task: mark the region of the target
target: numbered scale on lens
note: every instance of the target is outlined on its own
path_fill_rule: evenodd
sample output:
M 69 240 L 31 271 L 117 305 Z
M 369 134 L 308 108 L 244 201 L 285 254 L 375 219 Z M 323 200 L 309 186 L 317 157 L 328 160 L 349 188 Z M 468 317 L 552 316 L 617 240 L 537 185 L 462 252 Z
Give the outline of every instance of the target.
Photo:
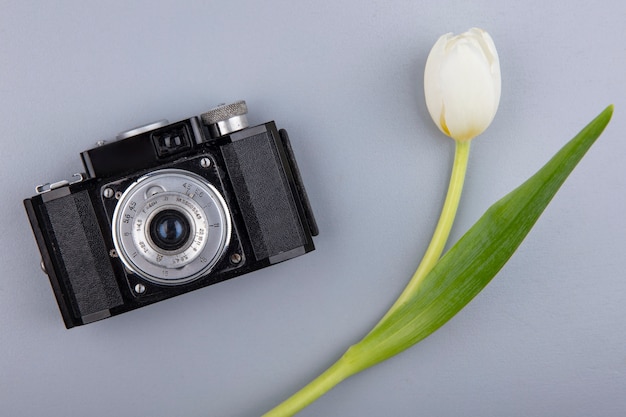
M 153 172 L 142 177 L 126 189 L 120 198 L 113 216 L 113 238 L 115 246 L 121 260 L 130 271 L 148 280 L 159 284 L 176 285 L 190 282 L 209 272 L 219 260 L 229 244 L 231 232 L 230 216 L 226 203 L 218 191 L 201 176 L 184 170 L 168 169 Z

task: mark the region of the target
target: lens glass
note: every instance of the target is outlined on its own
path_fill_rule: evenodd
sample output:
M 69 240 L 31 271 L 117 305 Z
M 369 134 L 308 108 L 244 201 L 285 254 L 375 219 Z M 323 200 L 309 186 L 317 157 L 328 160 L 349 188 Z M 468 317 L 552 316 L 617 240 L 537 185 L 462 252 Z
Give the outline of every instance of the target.
M 190 226 L 188 221 L 184 214 L 176 210 L 169 209 L 161 211 L 155 215 L 150 224 L 150 236 L 155 245 L 164 250 L 169 251 L 175 251 L 185 246 L 190 234 Z

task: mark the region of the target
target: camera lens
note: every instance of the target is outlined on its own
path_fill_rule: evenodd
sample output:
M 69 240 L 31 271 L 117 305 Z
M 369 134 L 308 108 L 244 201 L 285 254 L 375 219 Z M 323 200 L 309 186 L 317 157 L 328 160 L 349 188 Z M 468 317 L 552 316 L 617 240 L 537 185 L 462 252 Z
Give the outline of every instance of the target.
M 183 214 L 176 210 L 168 209 L 170 210 L 164 210 L 156 214 L 152 220 L 150 226 L 150 236 L 155 245 L 164 250 L 169 251 L 175 251 L 183 247 L 189 238 L 190 232 L 190 226 L 188 221 Z
M 147 174 L 139 178 L 126 189 L 119 199 L 112 217 L 112 237 L 118 256 L 129 272 L 155 283 L 166 285 L 180 285 L 188 283 L 208 274 L 224 255 L 230 241 L 231 225 L 229 208 L 217 189 L 204 178 L 192 172 L 176 169 L 162 169 Z

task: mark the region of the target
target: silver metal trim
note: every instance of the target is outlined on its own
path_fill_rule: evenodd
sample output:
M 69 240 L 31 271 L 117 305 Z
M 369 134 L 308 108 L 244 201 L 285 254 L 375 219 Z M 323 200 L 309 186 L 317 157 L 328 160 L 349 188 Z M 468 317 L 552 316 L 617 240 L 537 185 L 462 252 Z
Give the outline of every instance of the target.
M 246 115 L 238 115 L 230 118 L 226 120 L 220 121 L 214 124 L 208 125 L 211 136 L 215 138 L 227 135 L 231 133 L 246 129 L 249 125 Z
M 247 116 L 248 110 L 246 102 L 243 100 L 228 104 L 222 104 L 206 112 L 201 115 L 202 122 L 206 125 L 212 138 L 217 138 L 249 127 Z
M 209 125 L 232 118 L 232 117 L 246 115 L 248 112 L 247 104 L 244 100 L 240 100 L 229 104 L 221 104 L 214 108 L 202 114 L 201 117 L 204 124 Z
M 191 282 L 209 273 L 226 252 L 230 242 L 232 227 L 230 212 L 225 201 L 217 189 L 204 178 L 194 173 L 178 169 L 163 169 L 147 174 L 128 187 L 121 197 L 114 211 L 112 222 L 113 241 L 119 257 L 127 269 L 149 281 L 163 285 L 178 285 Z M 149 240 L 148 231 L 151 215 L 166 207 L 174 207 L 193 219 L 195 230 L 189 244 L 182 251 L 166 252 L 154 246 Z M 157 186 L 161 188 L 163 192 L 151 193 Z
M 125 139 L 153 130 L 169 125 L 169 121 L 165 119 L 162 119 L 155 122 L 133 128 L 126 131 L 120 132 L 116 137 L 117 140 L 121 140 Z
M 36 194 L 42 194 L 62 187 L 67 186 L 81 182 L 86 179 L 86 174 L 82 173 L 76 173 L 72 175 L 72 178 L 77 178 L 73 180 L 63 180 L 52 183 L 46 183 L 35 187 Z

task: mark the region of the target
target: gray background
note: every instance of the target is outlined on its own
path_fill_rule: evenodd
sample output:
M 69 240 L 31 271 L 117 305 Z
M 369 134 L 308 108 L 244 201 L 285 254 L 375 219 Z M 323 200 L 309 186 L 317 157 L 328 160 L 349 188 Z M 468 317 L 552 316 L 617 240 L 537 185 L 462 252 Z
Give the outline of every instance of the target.
M 501 105 L 491 128 L 474 142 L 461 209 L 450 239 L 457 240 L 489 205 L 524 180 L 609 103 L 617 105 L 613 121 L 561 190 L 517 253 L 491 284 L 453 320 L 422 343 L 387 362 L 349 379 L 303 412 L 302 416 L 621 416 L 626 414 L 626 301 L 625 216 L 626 3 L 622 1 L 317 1 L 127 2 L 0 0 L 0 175 L 2 182 L 0 320 L 0 413 L 4 416 L 259 416 L 328 366 L 377 321 L 405 285 L 427 245 L 442 203 L 453 154 L 453 143 L 437 130 L 424 107 L 422 76 L 427 53 L 439 35 L 479 26 L 491 32 L 500 54 L 503 81 Z M 290 133 L 321 230 L 314 253 L 268 269 L 104 321 L 65 331 L 49 283 L 39 268 L 39 257 L 21 203 L 39 183 L 62 179 L 82 169 L 79 152 L 126 129 L 162 118 L 177 120 L 201 113 L 216 104 L 246 98 L 253 124 L 274 119 Z

